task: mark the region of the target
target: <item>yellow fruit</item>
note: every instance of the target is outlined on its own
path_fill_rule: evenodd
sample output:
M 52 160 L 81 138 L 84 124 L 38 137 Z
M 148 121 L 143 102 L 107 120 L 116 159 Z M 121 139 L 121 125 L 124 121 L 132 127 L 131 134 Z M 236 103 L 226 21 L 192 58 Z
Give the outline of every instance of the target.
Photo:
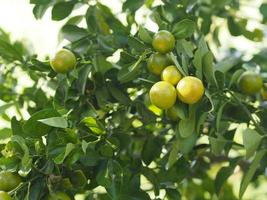
M 75 68 L 76 62 L 76 58 L 74 54 L 70 51 L 66 49 L 61 49 L 63 50 L 58 51 L 55 56 L 50 62 L 50 64 L 54 71 L 58 73 L 66 73 L 70 71 Z
M 175 104 L 177 96 L 176 94 L 175 87 L 171 84 L 167 82 L 163 81 L 162 81 L 155 83 L 150 90 L 149 96 L 150 94 L 150 99 L 152 103 L 153 104 L 159 108 L 163 109 L 167 109 L 172 107 Z
M 154 35 L 152 43 L 153 48 L 157 51 L 164 54 L 169 52 L 173 50 L 175 46 L 175 39 L 173 35 L 173 34 L 168 31 L 164 30 L 161 30 Z
M 12 200 L 12 199 L 8 193 L 3 191 L 0 191 L 0 200 Z
M 178 98 L 183 102 L 189 104 L 194 104 L 199 101 L 202 97 L 204 93 L 204 88 L 203 84 L 201 80 L 195 77 L 191 76 L 187 76 L 183 78 L 182 78 L 177 85 L 176 89 L 177 89 Z
M 7 192 L 12 190 L 16 188 L 22 181 L 20 177 L 19 176 L 12 173 L 8 171 L 4 171 L 0 173 L 0 190 L 5 191 Z
M 148 68 L 148 69 L 150 72 L 156 75 L 160 75 L 163 69 L 169 65 L 171 64 L 171 62 L 170 58 L 166 55 L 159 53 L 155 53 L 153 54 L 149 57 L 147 64 Z
M 238 85 L 241 92 L 248 95 L 252 95 L 257 93 L 260 92 L 261 89 L 263 85 L 263 81 L 260 75 L 254 72 L 246 71 L 248 72 L 244 72 L 240 77 L 238 81 Z
M 170 83 L 173 85 L 175 85 L 181 80 L 182 76 L 181 74 L 174 65 L 172 65 L 167 67 L 162 71 L 161 78 L 162 80 Z

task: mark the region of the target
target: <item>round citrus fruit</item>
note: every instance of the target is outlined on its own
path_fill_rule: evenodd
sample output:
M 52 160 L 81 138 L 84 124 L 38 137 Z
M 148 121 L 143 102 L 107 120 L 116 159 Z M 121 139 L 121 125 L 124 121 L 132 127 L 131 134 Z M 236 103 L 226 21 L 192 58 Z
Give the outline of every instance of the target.
M 171 108 L 175 103 L 177 97 L 176 93 L 175 88 L 172 84 L 169 83 L 164 81 L 160 81 L 160 82 L 155 83 L 150 90 L 149 96 L 150 96 L 151 103 L 158 107 L 158 108 L 165 109 Z
M 162 71 L 161 78 L 164 81 L 166 81 L 172 84 L 173 85 L 175 85 L 181 80 L 182 76 L 181 74 L 174 65 L 172 65 L 167 67 Z
M 164 30 L 161 30 L 154 35 L 152 43 L 153 48 L 157 51 L 164 54 L 169 52 L 173 50 L 175 46 L 175 39 L 173 35 L 173 34 L 168 31 Z
M 48 198 L 48 200 L 71 200 L 71 199 L 66 193 L 60 192 L 56 192 L 51 194 L 50 195 Z
M 63 50 L 58 51 L 54 57 L 50 62 L 50 64 L 54 71 L 58 73 L 66 73 L 70 71 L 75 68 L 76 62 L 76 58 L 74 54 L 70 51 L 66 49 L 61 49 Z
M 11 196 L 6 192 L 2 191 L 0 191 L 0 200 L 12 200 Z
M 156 75 L 160 75 L 164 68 L 169 65 L 171 64 L 171 62 L 170 58 L 166 55 L 159 53 L 155 53 L 153 54 L 149 57 L 147 64 L 148 68 L 148 69 L 150 72 Z
M 4 171 L 0 173 L 0 190 L 8 192 L 8 191 L 12 190 L 18 186 L 22 181 L 20 177 L 19 176 L 12 173 L 8 171 Z
M 176 89 L 177 89 L 178 98 L 183 102 L 189 104 L 193 104 L 199 101 L 202 97 L 204 93 L 204 88 L 203 84 L 201 80 L 195 77 L 191 76 L 185 76 L 187 77 L 182 78 L 177 85 Z
M 248 95 L 252 95 L 258 93 L 261 89 L 263 85 L 263 81 L 260 75 L 254 72 L 246 71 L 248 72 L 244 72 L 240 77 L 238 81 L 238 85 L 241 92 Z

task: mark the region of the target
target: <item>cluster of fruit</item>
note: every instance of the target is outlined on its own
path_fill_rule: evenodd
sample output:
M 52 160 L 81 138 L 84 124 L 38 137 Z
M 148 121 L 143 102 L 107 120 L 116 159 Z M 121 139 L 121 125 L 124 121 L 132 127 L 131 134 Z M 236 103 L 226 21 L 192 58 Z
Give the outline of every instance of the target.
M 170 52 L 174 49 L 175 45 L 175 39 L 171 32 L 165 30 L 161 30 L 154 35 L 152 43 L 153 48 L 158 52 L 152 54 L 148 60 L 147 65 L 150 72 L 156 75 L 161 75 L 161 80 L 153 85 L 150 90 L 149 94 L 151 103 L 159 108 L 164 109 L 169 109 L 173 107 L 177 99 L 184 103 L 189 104 L 194 104 L 198 102 L 202 97 L 204 93 L 204 88 L 203 84 L 201 80 L 193 76 L 186 76 L 182 77 L 176 66 L 172 65 L 171 61 L 168 54 Z
M 13 173 L 8 171 L 3 171 L 1 172 L 0 173 L 0 200 L 12 200 L 11 196 L 7 193 L 18 187 L 22 182 L 22 181 L 21 177 L 16 174 Z M 66 194 L 62 192 L 54 192 L 56 193 L 52 193 L 48 196 L 48 200 L 70 200 L 71 198 Z
M 0 174 L 0 200 L 12 200 L 11 196 L 7 193 L 14 189 L 20 184 L 22 180 L 21 180 L 20 176 L 19 176 L 7 171 L 2 171 Z

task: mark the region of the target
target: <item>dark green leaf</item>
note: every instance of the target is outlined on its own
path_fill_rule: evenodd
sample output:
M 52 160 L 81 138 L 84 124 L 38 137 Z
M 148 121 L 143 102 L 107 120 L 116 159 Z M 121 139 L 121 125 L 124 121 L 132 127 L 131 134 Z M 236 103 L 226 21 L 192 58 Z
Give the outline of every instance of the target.
M 61 31 L 65 39 L 69 40 L 71 42 L 77 41 L 82 39 L 86 39 L 87 35 L 88 37 L 88 32 L 84 29 L 74 25 L 65 25 L 62 29 Z
M 224 184 L 227 180 L 233 173 L 237 165 L 239 160 L 240 160 L 240 158 L 236 158 L 232 160 L 231 160 L 229 164 L 230 165 L 226 167 L 222 167 L 217 174 L 215 180 L 215 190 L 217 195 L 219 196 L 221 189 L 222 188 Z
M 244 130 L 243 131 L 243 143 L 246 150 L 246 157 L 248 158 L 254 155 L 260 143 L 261 143 L 262 138 L 261 134 L 260 136 L 257 131 L 253 129 L 248 128 Z
M 73 2 L 69 1 L 70 2 L 60 2 L 54 5 L 53 9 L 52 10 L 52 19 L 58 21 L 63 19 L 69 16 L 71 13 L 73 9 L 75 4 Z
M 266 153 L 266 150 L 261 150 L 257 152 L 254 159 L 251 164 L 247 172 L 245 173 L 240 186 L 239 195 L 240 200 L 243 196 L 248 186 L 256 171 L 258 167 L 260 162 Z
M 41 119 L 37 120 L 40 122 L 47 125 L 52 127 L 63 128 L 67 128 L 68 126 L 68 124 L 65 118 L 61 117 L 50 117 L 52 118 Z
M 187 19 L 183 19 L 183 20 L 175 24 L 172 30 L 173 33 L 176 38 L 177 39 L 181 39 L 190 37 L 194 32 L 196 27 L 196 23 L 194 21 Z
M 23 130 L 25 135 L 31 137 L 35 138 L 36 137 L 38 138 L 48 133 L 51 128 L 51 127 L 48 126 L 38 121 L 38 120 L 46 118 L 55 117 L 59 117 L 59 114 L 53 109 L 46 109 L 42 110 L 33 114 L 30 119 L 26 121 L 26 122 L 23 126 Z

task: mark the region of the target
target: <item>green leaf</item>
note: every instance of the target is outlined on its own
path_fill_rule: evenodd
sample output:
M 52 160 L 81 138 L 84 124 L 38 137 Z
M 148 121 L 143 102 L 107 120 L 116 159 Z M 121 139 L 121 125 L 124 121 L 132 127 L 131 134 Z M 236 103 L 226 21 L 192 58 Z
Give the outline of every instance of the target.
M 196 106 L 192 105 L 190 105 L 189 108 L 189 117 L 185 119 L 181 119 L 178 126 L 179 126 L 179 132 L 181 136 L 181 137 L 186 138 L 190 136 L 195 132 L 196 120 L 196 114 L 195 116 L 196 110 Z
M 188 41 L 184 39 L 183 39 L 180 41 L 185 52 L 188 56 L 188 57 L 192 58 L 194 56 L 193 52 L 195 48 L 192 42 Z
M 205 122 L 208 116 L 208 114 L 209 113 L 205 112 L 201 114 L 197 123 L 197 128 L 196 129 L 197 133 L 200 133 L 200 129 L 201 127 Z
M 58 21 L 59 21 L 69 16 L 71 13 L 73 9 L 75 4 L 73 2 L 69 1 L 70 2 L 60 2 L 54 5 L 53 9 L 52 10 L 52 19 Z
M 155 119 L 156 119 L 156 115 L 150 110 L 142 103 L 136 103 L 136 107 L 137 111 L 140 116 L 142 120 L 142 122 L 146 123 L 144 124 L 154 123 Z
M 267 20 L 267 3 L 262 3 L 259 9 L 261 14 L 262 14 L 263 18 L 263 22 L 264 24 Z
M 8 128 L 4 128 L 0 130 L 0 145 L 3 144 L 7 144 L 9 142 L 10 138 L 12 135 L 12 130 Z
M 175 106 L 174 104 L 173 108 L 179 118 L 180 119 L 184 120 L 184 119 L 188 118 L 188 109 L 186 105 L 187 104 L 185 104 L 180 101 L 176 101 Z
M 64 151 L 58 155 L 58 156 L 54 158 L 54 162 L 57 164 L 62 164 L 67 156 L 75 149 L 75 145 L 71 143 L 68 143 L 64 149 Z
M 13 62 L 15 60 L 21 61 L 22 62 L 23 61 L 23 57 L 20 52 L 16 47 L 15 49 L 15 46 L 8 42 L 1 39 L 0 40 L 0 57 L 1 57 L 5 60 L 7 60 L 11 62 Z
M 182 39 L 190 37 L 194 32 L 196 28 L 196 23 L 193 21 L 188 19 L 184 19 L 179 22 L 175 24 L 172 30 L 173 33 L 177 40 L 178 39 Z
M 78 16 L 71 17 L 66 23 L 66 24 L 75 25 L 79 24 L 84 18 L 84 16 L 82 15 L 76 15 Z
M 128 39 L 128 43 L 130 47 L 131 50 L 134 50 L 133 53 L 137 52 L 140 53 L 144 52 L 147 49 L 143 42 L 139 40 L 139 39 L 132 36 L 129 36 Z
M 224 148 L 227 143 L 227 140 L 223 139 L 220 135 L 221 138 L 219 138 L 209 137 L 209 141 L 211 146 L 211 150 L 213 154 L 218 155 L 220 155 L 222 152 Z
M 82 170 L 75 170 L 75 171 L 70 173 L 70 178 L 72 185 L 73 185 L 78 188 L 84 188 L 84 187 L 87 183 L 87 178 Z
M 198 48 L 195 52 L 194 56 L 193 61 L 192 61 L 196 69 L 196 77 L 197 77 L 202 80 L 203 72 L 203 56 L 207 54 L 209 51 L 207 44 L 206 44 L 204 36 L 201 36 L 201 37 L 198 44 Z
M 159 189 L 160 191 L 159 185 L 160 185 L 156 175 L 157 175 L 153 170 L 147 167 L 142 167 L 141 172 L 152 184 L 154 189 L 155 196 L 158 196 L 159 194 Z
M 79 92 L 80 95 L 84 95 L 85 94 L 86 84 L 89 82 L 87 81 L 88 79 L 89 74 L 92 70 L 92 65 L 87 65 L 89 64 L 82 66 L 79 71 L 78 73 L 78 77 L 75 81 L 74 83 L 76 88 Z
M 202 69 L 203 71 L 202 66 L 202 59 L 201 50 L 198 48 L 195 52 L 194 57 L 192 62 L 194 65 L 196 69 L 196 77 L 197 77 L 202 80 L 202 75 L 203 77 L 202 73 Z
M 216 120 L 216 128 L 219 133 L 220 131 L 220 124 L 223 114 L 224 107 L 225 107 L 228 102 L 225 102 L 221 104 L 217 113 Z
M 263 40 L 264 34 L 262 30 L 257 28 L 256 28 L 252 31 L 245 30 L 243 33 L 243 34 L 246 38 L 256 42 L 259 42 Z
M 263 136 L 259 135 L 257 131 L 253 129 L 248 128 L 244 130 L 243 131 L 243 143 L 246 150 L 246 157 L 248 158 L 252 156 L 253 156 L 257 149 L 260 143 L 261 143 L 262 137 Z
M 23 135 L 23 134 L 22 123 L 21 125 L 20 121 L 17 120 L 16 117 L 13 117 L 11 120 L 11 126 L 13 135 Z
M 75 25 L 72 25 L 68 24 L 70 25 L 65 25 L 61 30 L 62 35 L 63 33 L 63 37 L 71 42 L 74 42 L 82 39 L 88 37 L 88 31 L 87 33 L 86 29 L 81 28 Z
M 215 106 L 211 96 L 208 90 L 205 90 L 205 95 L 208 99 L 211 106 L 211 108 L 207 111 L 210 113 L 214 110 Z
M 214 67 L 216 71 L 220 71 L 224 73 L 228 72 L 231 69 L 242 61 L 240 57 L 231 57 L 226 59 L 225 59 L 217 63 Z
M 141 40 L 149 44 L 153 43 L 152 42 L 152 38 L 151 34 L 147 29 L 142 26 L 139 27 L 138 35 Z
M 49 126 L 53 127 L 62 128 L 66 128 L 68 127 L 68 123 L 66 119 L 62 117 L 50 117 L 52 118 L 40 119 L 38 121 Z
M 180 73 L 184 76 L 188 75 L 187 74 L 178 62 L 177 59 L 177 58 L 172 52 L 170 55 L 171 60 L 177 68 Z
M 240 160 L 240 157 L 238 157 L 230 161 L 229 166 L 225 167 L 222 167 L 218 172 L 215 179 L 215 190 L 218 197 L 219 195 L 221 190 L 224 184 L 227 180 L 234 172 L 235 169 L 237 165 Z
M 178 147 L 179 143 L 178 141 L 174 141 L 172 145 L 172 150 L 171 148 L 170 154 L 168 160 L 168 162 L 166 168 L 167 170 L 171 168 L 177 161 L 178 160 L 179 146 Z
M 48 133 L 51 128 L 51 127 L 48 126 L 38 121 L 38 120 L 53 117 L 59 117 L 59 114 L 53 109 L 45 109 L 43 110 L 42 110 L 33 114 L 30 119 L 28 119 L 22 128 L 25 135 L 31 137 L 36 138 L 36 137 L 38 138 Z
M 113 66 L 110 62 L 106 61 L 106 58 L 102 55 L 95 55 L 93 62 L 94 66 L 96 72 L 100 72 L 103 75 L 109 70 L 113 68 Z
M 214 73 L 213 62 L 213 55 L 210 51 L 204 55 L 203 59 L 202 63 L 203 61 L 202 67 L 203 65 L 203 72 L 205 77 L 209 83 L 213 85 L 217 85 L 217 84 Z
M 128 9 L 129 10 L 132 12 L 134 12 L 140 8 L 144 3 L 144 0 L 133 1 L 131 0 L 127 0 L 123 3 L 123 7 L 122 8 L 124 11 Z
M 145 143 L 143 147 L 142 154 L 142 158 L 145 164 L 148 165 L 155 159 L 159 157 L 161 152 L 162 144 L 162 140 L 156 137 L 150 137 Z
M 8 108 L 9 108 L 15 104 L 11 102 L 12 103 L 7 103 L 1 106 L 0 107 L 0 115 L 4 114 Z
M 94 118 L 92 117 L 87 117 L 82 120 L 82 121 L 93 133 L 98 135 L 105 134 L 105 130 L 103 125 Z
M 254 159 L 251 164 L 248 170 L 245 174 L 241 182 L 239 193 L 239 198 L 241 199 L 245 192 L 256 171 L 262 159 L 266 153 L 266 150 L 261 150 L 257 152 Z
M 228 87 L 230 88 L 235 84 L 237 84 L 237 82 L 242 73 L 244 73 L 244 70 L 242 69 L 238 69 L 240 70 L 235 71 L 231 77 Z
M 10 142 L 16 142 L 21 148 L 23 152 L 23 155 L 21 159 L 21 167 L 19 173 L 25 175 L 29 173 L 31 169 L 32 159 L 31 159 L 28 146 L 27 146 L 24 138 L 20 136 L 16 135 L 14 135 L 13 137 L 12 135 Z
M 217 83 L 218 89 L 219 89 L 223 90 L 225 87 L 225 74 L 223 72 L 219 71 L 215 71 L 215 79 Z
M 31 60 L 31 65 L 29 67 L 30 69 L 38 71 L 45 72 L 51 71 L 52 68 L 51 67 L 49 63 L 50 62 L 42 62 L 34 58 L 32 59 Z
M 243 23 L 238 22 L 232 17 L 228 17 L 228 20 L 227 20 L 229 32 L 232 34 L 230 35 L 237 36 L 238 36 L 242 34 L 242 31 L 243 27 L 241 27 L 241 25 L 246 26 L 246 23 L 241 22 Z
M 181 137 L 179 132 L 178 130 L 176 135 L 177 137 L 177 141 L 179 149 L 180 152 L 184 154 L 186 154 L 190 153 L 195 145 L 197 140 L 199 136 L 200 135 L 193 133 L 195 134 L 192 134 L 188 137 L 185 138 Z
M 131 100 L 127 94 L 128 93 L 123 92 L 123 90 L 122 90 L 117 86 L 114 85 L 110 83 L 107 86 L 107 87 L 110 93 L 113 97 L 114 98 L 119 102 L 124 105 L 129 105 L 131 102 Z
M 140 72 L 141 63 L 144 59 L 145 58 L 145 54 L 143 54 L 143 55 L 139 57 L 139 58 L 135 63 L 128 67 L 123 67 L 118 73 L 118 79 L 120 82 L 121 83 L 125 83 L 131 81 L 137 77 L 139 72 Z
M 166 196 L 168 200 L 181 200 L 182 198 L 182 197 L 178 190 L 176 189 L 167 188 L 166 190 L 165 188 L 166 192 Z
M 35 5 L 33 9 L 33 13 L 36 19 L 41 19 L 49 7 L 48 3 L 47 5 Z

